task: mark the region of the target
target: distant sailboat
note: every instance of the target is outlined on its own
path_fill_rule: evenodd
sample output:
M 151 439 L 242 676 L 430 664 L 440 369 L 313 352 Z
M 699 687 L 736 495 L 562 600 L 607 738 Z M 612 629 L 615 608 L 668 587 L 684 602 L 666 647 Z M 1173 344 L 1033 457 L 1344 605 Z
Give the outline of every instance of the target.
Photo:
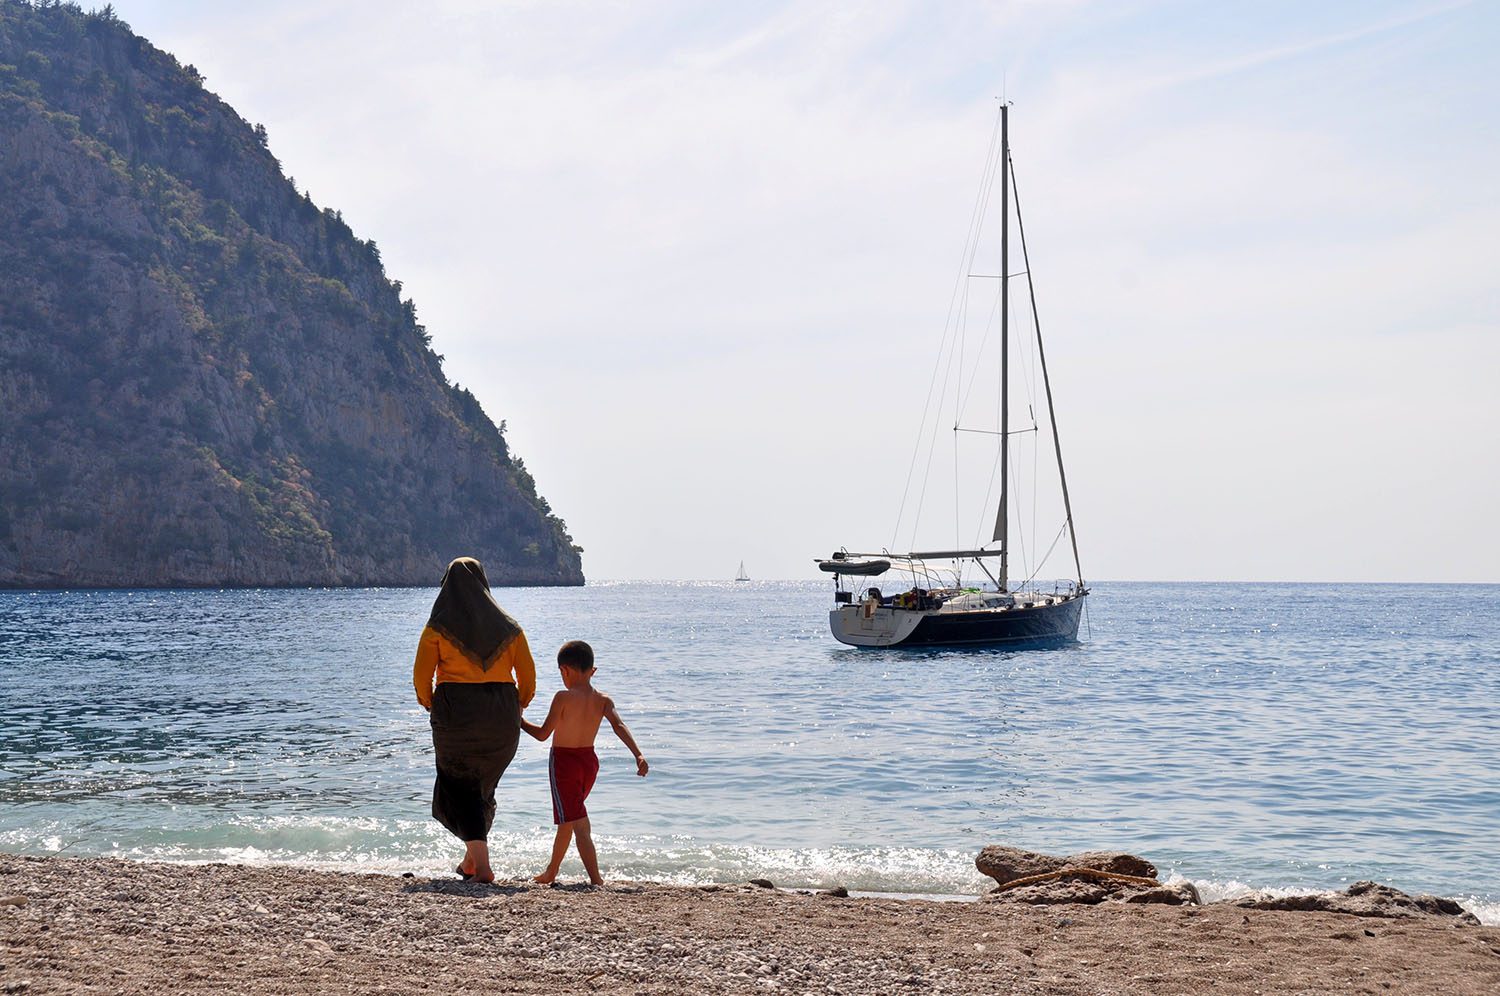
M 738 572 L 734 580 L 738 582 L 747 582 L 751 580 L 746 572 L 744 562 L 741 560 L 739 567 Z

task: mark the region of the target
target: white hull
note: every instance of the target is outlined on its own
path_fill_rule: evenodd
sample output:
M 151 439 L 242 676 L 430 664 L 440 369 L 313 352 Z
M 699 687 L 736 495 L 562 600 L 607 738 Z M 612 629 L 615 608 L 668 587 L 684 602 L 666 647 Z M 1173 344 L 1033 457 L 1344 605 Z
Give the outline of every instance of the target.
M 836 640 L 847 645 L 867 647 L 886 647 L 898 645 L 911 634 L 929 612 L 893 609 L 885 607 L 869 607 L 863 604 L 838 606 L 830 612 L 830 628 Z

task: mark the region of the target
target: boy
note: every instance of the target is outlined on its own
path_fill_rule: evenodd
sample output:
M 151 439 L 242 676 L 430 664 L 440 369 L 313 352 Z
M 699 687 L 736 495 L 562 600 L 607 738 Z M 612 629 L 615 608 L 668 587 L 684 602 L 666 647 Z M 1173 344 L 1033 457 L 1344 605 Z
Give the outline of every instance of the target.
M 551 859 L 546 870 L 533 879 L 547 885 L 555 880 L 571 839 L 576 835 L 578 853 L 593 885 L 603 885 L 584 802 L 592 787 L 600 765 L 593 746 L 601 720 L 607 717 L 615 733 L 636 758 L 638 776 L 644 777 L 650 768 L 610 699 L 589 684 L 595 672 L 593 650 L 585 641 L 567 641 L 559 650 L 556 658 L 564 688 L 555 695 L 544 723 L 539 726 L 521 719 L 521 728 L 540 742 L 555 734 L 549 765 L 554 822 L 558 824 Z

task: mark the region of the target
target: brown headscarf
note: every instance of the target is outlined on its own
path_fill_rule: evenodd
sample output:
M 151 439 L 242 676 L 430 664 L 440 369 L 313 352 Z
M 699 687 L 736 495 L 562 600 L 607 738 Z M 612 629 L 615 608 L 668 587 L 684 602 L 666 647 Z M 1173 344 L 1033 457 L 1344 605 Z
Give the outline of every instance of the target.
M 521 630 L 520 626 L 499 607 L 490 592 L 483 566 L 474 558 L 462 557 L 452 561 L 446 570 L 427 625 L 448 639 L 472 662 L 487 672 Z

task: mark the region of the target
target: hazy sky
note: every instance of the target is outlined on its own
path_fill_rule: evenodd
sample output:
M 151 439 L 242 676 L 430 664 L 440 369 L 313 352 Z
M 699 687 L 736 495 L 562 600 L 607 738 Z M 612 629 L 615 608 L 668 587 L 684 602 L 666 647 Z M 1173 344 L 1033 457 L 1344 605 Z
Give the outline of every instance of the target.
M 414 299 L 452 378 L 475 391 L 581 545 L 589 578 L 729 578 L 742 558 L 755 578 L 816 576 L 812 557 L 890 543 L 996 104 L 1002 89 L 1013 103 L 1013 143 L 1084 563 L 1089 579 L 1500 581 L 1500 112 L 1497 107 L 1500 4 L 1362 2 L 656 3 L 116 0 L 116 11 L 140 33 L 205 74 L 208 87 L 269 132 L 272 151 L 318 204 L 339 209 Z M 1060 556 L 1043 576 L 1070 573 Z

